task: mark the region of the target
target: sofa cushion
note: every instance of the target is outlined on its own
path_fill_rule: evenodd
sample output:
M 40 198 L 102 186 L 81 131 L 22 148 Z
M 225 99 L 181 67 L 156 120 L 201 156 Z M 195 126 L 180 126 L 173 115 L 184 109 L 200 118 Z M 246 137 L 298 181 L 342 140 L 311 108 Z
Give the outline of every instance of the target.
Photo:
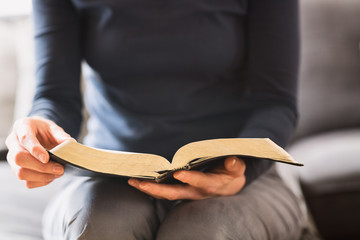
M 298 129 L 296 133 L 297 138 L 302 137 L 315 132 L 319 132 L 341 128 L 360 126 L 360 110 L 359 106 L 360 98 L 360 64 L 359 49 L 360 33 L 359 29 L 360 17 L 360 0 L 303 0 L 300 1 L 301 7 L 301 25 L 302 43 L 300 76 L 299 89 L 299 105 L 300 119 Z
M 360 239 L 360 230 L 358 227 L 358 220 L 360 209 L 360 163 L 359 159 L 360 151 L 360 128 L 332 132 L 307 138 L 300 141 L 290 147 L 289 151 L 297 161 L 303 162 L 305 165 L 303 168 L 297 169 L 300 176 L 301 188 L 307 204 L 318 230 L 325 239 Z M 293 183 L 297 182 L 296 179 Z
M 3 137 L 4 138 L 8 133 L 13 121 L 14 106 L 15 100 L 15 96 L 17 80 L 17 63 L 15 46 L 14 42 L 15 36 L 14 24 L 11 22 L 0 20 L 0 71 L 1 75 L 0 80 L 0 108 L 1 112 L 0 123 L 0 138 Z
M 0 165 L 0 239 L 23 240 L 37 240 L 42 239 L 41 234 L 41 224 L 42 214 L 49 200 L 59 189 L 64 179 L 59 179 L 56 181 L 45 187 L 33 189 L 28 189 L 18 180 L 12 172 L 7 162 L 1 160 Z

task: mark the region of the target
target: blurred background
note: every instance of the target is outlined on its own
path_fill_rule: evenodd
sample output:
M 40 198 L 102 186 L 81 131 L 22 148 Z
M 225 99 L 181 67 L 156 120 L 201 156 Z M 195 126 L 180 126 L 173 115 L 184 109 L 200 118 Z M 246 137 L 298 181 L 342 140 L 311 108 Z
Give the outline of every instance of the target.
M 359 52 L 360 30 L 360 0 L 300 0 L 301 18 L 301 60 L 299 90 L 299 110 L 300 118 L 297 130 L 287 150 L 292 154 L 297 161 L 305 163 L 305 167 L 300 169 L 283 165 L 279 166 L 280 174 L 297 195 L 302 203 L 302 207 L 307 216 L 303 239 L 360 239 L 360 224 L 358 220 L 360 213 L 360 57 Z M 4 142 L 14 120 L 27 114 L 31 104 L 34 84 L 34 63 L 33 34 L 31 16 L 31 0 L 0 0 L 0 157 L 0 239 L 41 239 L 41 215 L 48 200 L 57 190 L 60 185 L 56 182 L 47 187 L 29 191 L 15 179 L 5 161 L 6 150 Z
M 4 138 L 8 133 L 14 119 L 25 114 L 29 106 L 30 102 L 27 100 L 22 103 L 26 105 L 19 106 L 20 102 L 16 101 L 17 97 L 26 94 L 20 91 L 29 91 L 31 95 L 34 80 L 33 57 L 33 40 L 32 25 L 30 20 L 31 10 L 31 0 L 11 0 L 13 1 L 0 0 L 0 86 L 0 110 L 1 114 L 0 123 L 0 138 Z M 19 105 L 15 108 L 16 103 Z

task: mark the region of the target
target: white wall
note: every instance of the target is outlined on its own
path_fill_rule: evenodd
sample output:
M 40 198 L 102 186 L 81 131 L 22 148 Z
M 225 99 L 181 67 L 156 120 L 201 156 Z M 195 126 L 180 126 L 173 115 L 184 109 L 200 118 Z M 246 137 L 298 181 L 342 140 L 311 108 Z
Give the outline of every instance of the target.
M 0 0 L 0 17 L 9 17 L 23 15 L 28 15 L 31 11 L 31 0 Z

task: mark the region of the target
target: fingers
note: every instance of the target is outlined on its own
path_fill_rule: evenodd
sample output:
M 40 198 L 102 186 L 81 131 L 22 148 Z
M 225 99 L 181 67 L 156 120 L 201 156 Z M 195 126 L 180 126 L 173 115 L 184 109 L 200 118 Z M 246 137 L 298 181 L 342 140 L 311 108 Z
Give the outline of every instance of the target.
M 42 162 L 44 163 L 48 162 L 49 158 L 49 156 L 44 147 L 41 145 L 36 136 L 36 129 L 34 129 L 30 122 L 31 121 L 25 120 L 27 121 L 17 122 L 15 123 L 13 132 L 17 138 L 18 139 L 15 139 L 11 138 L 12 142 L 8 143 L 7 143 L 9 150 L 11 147 L 15 140 L 20 143 L 21 147 L 22 146 L 33 156 L 38 159 Z
M 45 164 L 39 161 L 26 151 L 24 150 L 20 150 L 15 153 L 13 151 L 9 152 L 8 158 L 13 160 L 13 161 L 18 167 L 28 169 L 42 173 L 44 173 L 56 175 L 61 175 L 65 172 L 63 166 L 57 163 L 50 161 Z
M 226 196 L 233 195 L 240 191 L 244 187 L 246 180 L 244 173 L 246 168 L 244 161 L 236 157 L 229 157 L 225 159 L 224 164 L 213 171 L 206 173 L 198 171 L 190 171 L 184 170 L 175 172 L 173 177 L 186 184 L 171 185 L 165 184 L 160 184 L 144 181 L 140 181 L 136 179 L 131 179 L 128 181 L 130 185 L 156 198 L 164 198 L 169 200 L 188 199 L 197 200 L 217 196 Z
M 61 142 L 72 138 L 67 134 L 63 130 L 50 120 L 43 119 L 39 117 L 19 119 L 14 125 L 13 130 L 6 140 L 6 144 L 9 150 L 7 157 L 9 164 L 17 177 L 25 183 L 28 188 L 40 187 L 48 184 L 57 178 L 63 175 L 64 171 L 63 166 L 57 163 L 49 161 L 49 156 L 44 147 L 54 146 Z
M 132 186 L 143 192 L 152 196 L 159 199 L 175 200 L 182 199 L 190 199 L 194 200 L 203 199 L 204 195 L 197 189 L 191 186 L 187 185 L 173 184 L 175 185 L 165 184 L 161 184 L 144 181 L 142 181 L 135 179 L 129 179 L 128 183 Z
M 246 178 L 245 175 L 243 175 L 235 178 L 231 181 L 223 188 L 219 189 L 220 191 L 217 193 L 220 195 L 226 196 L 227 195 L 232 195 L 236 194 L 244 187 L 246 182 Z
M 52 182 L 53 181 L 47 182 L 31 182 L 27 181 L 29 182 L 25 182 L 26 187 L 30 189 L 40 187 L 45 186 Z
M 61 175 L 58 176 L 51 174 L 42 173 L 34 171 L 29 169 L 23 168 L 19 168 L 18 172 L 17 170 L 17 175 L 18 179 L 23 180 L 27 182 L 32 182 L 47 183 L 52 181 L 57 178 L 61 176 Z
M 208 196 L 211 196 L 216 195 L 218 188 L 219 188 L 225 184 L 226 182 L 230 180 L 228 177 L 222 174 L 205 173 L 198 171 L 189 171 L 183 170 L 185 171 L 178 171 L 173 174 L 174 178 L 182 182 L 199 189 Z
M 50 131 L 54 140 L 56 145 L 57 145 L 67 140 L 70 140 L 77 141 L 73 138 L 60 127 L 54 123 L 52 121 L 50 124 Z
M 49 160 L 49 156 L 45 148 L 50 149 L 63 142 L 70 139 L 76 141 L 60 127 L 53 122 L 49 120 L 39 117 L 33 117 L 21 119 L 15 122 L 13 130 L 13 134 L 17 137 L 16 141 L 18 141 L 22 147 L 23 147 L 31 154 L 45 164 Z M 11 145 L 10 143 L 8 147 L 10 149 Z
M 231 175 L 235 177 L 244 175 L 246 168 L 245 162 L 241 159 L 237 158 L 239 157 L 231 156 L 233 157 L 227 157 L 224 162 L 224 165 L 227 172 L 227 174 Z
M 178 171 L 174 173 L 174 177 L 180 181 L 188 184 L 195 187 L 200 188 L 209 195 L 215 195 L 222 191 L 225 186 L 236 178 L 243 176 L 245 171 L 245 165 L 244 161 L 236 157 L 227 157 L 224 162 L 224 168 L 220 167 L 213 172 L 206 173 L 198 171 Z
M 20 146 L 18 142 L 14 142 L 12 147 L 9 151 L 7 158 L 8 162 L 18 179 L 22 180 L 28 188 L 38 187 L 47 185 L 55 179 L 63 175 L 64 171 L 63 166 L 57 163 L 52 162 L 48 162 L 45 164 L 41 162 L 33 156 L 26 150 Z

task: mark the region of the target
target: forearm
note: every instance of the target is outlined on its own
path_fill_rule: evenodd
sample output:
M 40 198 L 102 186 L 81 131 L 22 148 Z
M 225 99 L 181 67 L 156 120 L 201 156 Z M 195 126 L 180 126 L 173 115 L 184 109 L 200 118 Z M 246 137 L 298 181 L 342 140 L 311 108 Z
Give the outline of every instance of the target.
M 52 120 L 63 128 L 67 132 L 76 138 L 79 132 L 81 120 L 82 101 L 80 87 L 80 70 L 82 55 L 80 44 L 81 36 L 79 18 L 74 8 L 69 0 L 33 0 L 36 63 L 36 84 L 34 100 L 29 116 L 39 115 Z
M 286 106 L 276 105 L 278 106 L 270 106 L 264 109 L 256 111 L 248 120 L 248 123 L 238 137 L 251 138 L 269 138 L 280 146 L 285 147 L 288 142 L 290 137 L 294 130 L 297 122 L 297 114 L 295 106 L 293 108 Z M 268 160 L 245 160 L 246 166 L 246 185 L 250 184 L 250 183 L 256 179 L 273 165 L 273 162 Z
M 247 79 L 248 82 L 246 94 L 244 101 L 247 107 L 248 115 L 247 123 L 244 127 L 239 135 L 240 137 L 263 138 L 269 138 L 281 146 L 285 147 L 296 125 L 297 119 L 297 85 L 299 58 L 299 43 L 298 0 L 289 0 L 285 1 L 279 0 L 266 1 L 260 0 L 253 0 L 249 2 L 249 12 L 247 21 L 248 27 L 248 52 Z M 272 165 L 271 161 L 263 160 L 257 161 L 247 161 L 247 168 L 246 172 L 247 180 L 247 184 L 256 179 Z

